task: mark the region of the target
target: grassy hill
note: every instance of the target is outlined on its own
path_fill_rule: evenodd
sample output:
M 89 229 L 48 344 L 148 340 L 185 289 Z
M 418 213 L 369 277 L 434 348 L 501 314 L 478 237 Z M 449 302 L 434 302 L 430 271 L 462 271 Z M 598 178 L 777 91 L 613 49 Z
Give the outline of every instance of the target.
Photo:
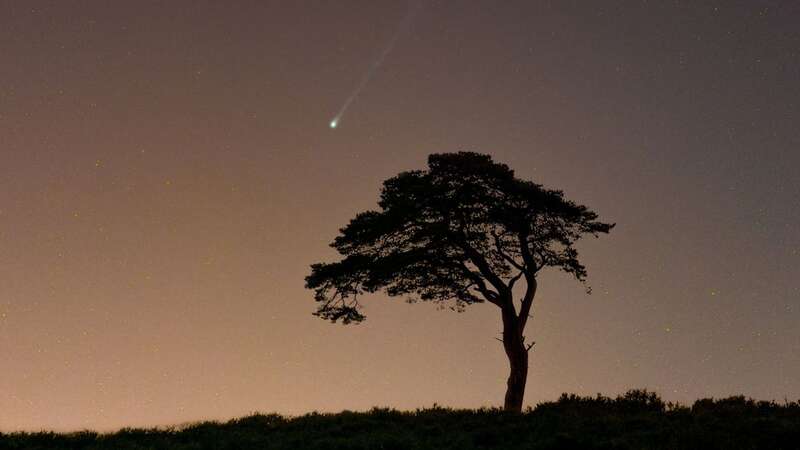
M 496 409 L 456 410 L 438 407 L 410 412 L 374 408 L 370 412 L 314 413 L 294 418 L 258 414 L 222 423 L 205 422 L 178 428 L 154 429 L 125 429 L 109 434 L 99 434 L 87 431 L 63 434 L 45 432 L 0 434 L 0 449 L 327 449 L 394 449 L 399 450 L 434 449 L 800 449 L 800 402 L 777 403 L 750 400 L 740 396 L 717 400 L 708 399 L 698 400 L 690 407 L 664 403 L 656 394 L 635 390 L 614 399 L 602 396 L 584 397 L 563 394 L 559 401 L 544 403 L 522 414 L 508 414 Z

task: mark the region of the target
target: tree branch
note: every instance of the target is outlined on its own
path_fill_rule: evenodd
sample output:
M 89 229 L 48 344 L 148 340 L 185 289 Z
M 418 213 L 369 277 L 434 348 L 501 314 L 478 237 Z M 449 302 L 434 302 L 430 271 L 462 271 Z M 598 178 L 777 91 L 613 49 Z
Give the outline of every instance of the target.
M 456 236 L 455 240 L 458 246 L 463 250 L 465 254 L 475 266 L 486 280 L 494 287 L 498 294 L 508 290 L 508 286 L 502 281 L 502 279 L 493 272 L 485 258 L 477 251 L 468 244 L 464 236 Z
M 496 251 L 500 254 L 503 259 L 514 267 L 519 270 L 524 270 L 524 266 L 519 264 L 516 260 L 505 253 L 502 248 L 502 244 L 500 240 L 500 236 L 492 230 L 491 232 L 495 245 Z
M 524 273 L 524 269 L 520 269 L 520 272 L 515 276 L 510 279 L 508 284 L 509 290 L 513 290 L 513 288 L 515 284 L 525 272 Z
M 527 275 L 526 277 L 527 285 L 525 294 L 521 302 L 519 317 L 519 324 L 520 334 L 524 329 L 528 319 L 530 317 L 530 313 L 537 288 L 537 282 L 534 275 Z
M 500 297 L 498 293 L 491 290 L 487 287 L 481 275 L 470 270 L 462 261 L 458 261 L 458 266 L 465 276 L 471 280 L 475 284 L 476 288 L 484 297 L 488 301 L 500 307 L 499 297 Z
M 527 238 L 528 237 L 527 233 L 520 232 L 518 235 L 518 241 L 520 248 L 520 253 L 524 262 L 526 267 L 534 272 L 538 269 L 535 263 L 535 261 L 528 245 Z

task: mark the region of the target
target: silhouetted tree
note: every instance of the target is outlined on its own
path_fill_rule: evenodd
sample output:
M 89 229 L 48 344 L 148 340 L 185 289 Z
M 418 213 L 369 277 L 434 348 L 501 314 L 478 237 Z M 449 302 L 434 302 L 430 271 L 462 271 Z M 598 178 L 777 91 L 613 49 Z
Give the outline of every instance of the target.
M 528 353 L 533 343 L 526 344 L 523 333 L 531 311 L 537 287 L 537 275 L 544 267 L 556 267 L 584 282 L 587 269 L 579 262 L 575 242 L 586 234 L 608 233 L 614 225 L 600 222 L 596 213 L 564 198 L 561 191 L 547 189 L 535 183 L 518 179 L 506 165 L 493 162 L 490 156 L 469 152 L 430 154 L 427 169 L 404 172 L 384 182 L 379 203 L 380 210 L 361 212 L 344 227 L 331 245 L 344 257 L 338 262 L 313 264 L 305 286 L 315 290 L 315 298 L 319 305 L 315 315 L 333 322 L 360 322 L 366 317 L 360 312 L 359 295 L 384 290 L 389 296 L 404 296 L 425 301 L 450 302 L 453 309 L 462 311 L 466 305 L 488 301 L 500 309 L 503 326 L 502 342 L 510 365 L 504 408 L 509 411 L 521 411 L 528 368 Z M 521 298 L 515 302 L 515 287 Z

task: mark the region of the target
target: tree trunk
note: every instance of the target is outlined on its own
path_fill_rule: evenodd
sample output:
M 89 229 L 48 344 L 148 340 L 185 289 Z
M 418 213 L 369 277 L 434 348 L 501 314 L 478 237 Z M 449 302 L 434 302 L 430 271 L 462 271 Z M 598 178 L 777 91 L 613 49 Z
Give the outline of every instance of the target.
M 507 390 L 505 395 L 504 410 L 508 412 L 521 412 L 522 408 L 528 369 L 528 352 L 524 344 L 524 339 L 519 325 L 519 321 L 513 309 L 504 308 L 502 313 L 504 326 L 503 335 L 504 348 L 509 361 L 510 373 L 507 382 Z

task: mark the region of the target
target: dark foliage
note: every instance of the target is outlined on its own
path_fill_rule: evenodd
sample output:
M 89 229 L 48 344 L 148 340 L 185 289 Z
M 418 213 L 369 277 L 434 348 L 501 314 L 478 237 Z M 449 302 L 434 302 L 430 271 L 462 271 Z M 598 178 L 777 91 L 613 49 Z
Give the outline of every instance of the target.
M 503 307 L 510 307 L 510 293 L 515 283 L 522 277 L 530 283 L 541 268 L 552 267 L 565 271 L 583 282 L 587 269 L 580 263 L 574 244 L 584 235 L 607 234 L 613 225 L 598 221 L 598 215 L 586 207 L 565 199 L 562 192 L 516 178 L 513 170 L 503 164 L 494 162 L 489 155 L 467 152 L 430 154 L 428 169 L 404 172 L 384 182 L 377 211 L 361 212 L 344 227 L 331 245 L 344 257 L 338 262 L 313 264 L 311 273 L 306 279 L 306 286 L 315 291 L 315 298 L 319 305 L 316 315 L 335 322 L 349 323 L 363 321 L 358 296 L 382 290 L 391 296 L 404 296 L 410 299 L 442 303 L 451 302 L 452 309 L 459 310 L 470 304 L 488 301 Z
M 310 449 L 395 449 L 399 450 L 448 449 L 757 449 L 800 449 L 800 402 L 788 402 L 781 404 L 734 397 L 719 400 L 705 399 L 696 401 L 691 408 L 663 402 L 655 393 L 635 389 L 614 399 L 602 396 L 586 397 L 565 394 L 557 401 L 542 404 L 521 414 L 507 413 L 497 409 L 455 410 L 437 407 L 409 412 L 377 408 L 365 413 L 311 414 L 295 418 L 259 414 L 222 423 L 204 422 L 181 428 L 157 429 L 124 429 L 112 434 L 100 434 L 88 431 L 65 434 L 47 432 L 0 434 L 0 449 L 128 449 L 132 450 L 155 449 Z

